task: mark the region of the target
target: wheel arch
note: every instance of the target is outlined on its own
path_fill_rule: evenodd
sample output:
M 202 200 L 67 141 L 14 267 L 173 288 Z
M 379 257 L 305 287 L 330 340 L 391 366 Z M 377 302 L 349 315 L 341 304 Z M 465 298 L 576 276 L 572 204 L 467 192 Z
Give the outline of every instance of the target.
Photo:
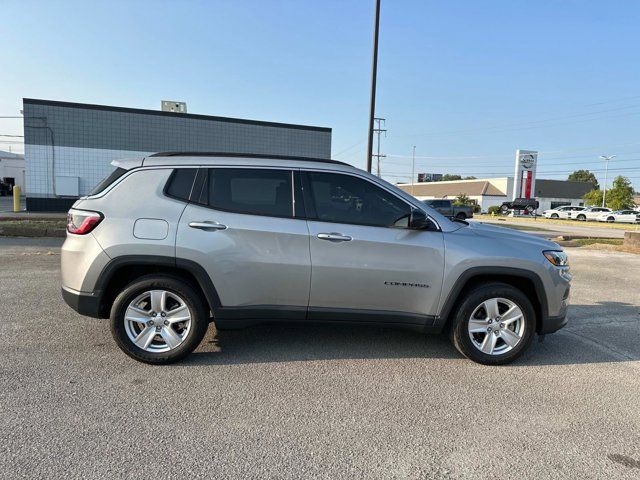
M 191 285 L 198 293 L 202 294 L 211 312 L 220 307 L 221 303 L 217 292 L 210 277 L 202 266 L 190 260 L 164 256 L 146 255 L 129 255 L 112 259 L 105 267 L 98 278 L 94 291 L 100 296 L 98 314 L 100 318 L 108 318 L 110 309 L 119 291 L 126 285 L 136 278 L 151 274 L 167 274 L 182 279 Z
M 471 289 L 484 283 L 501 282 L 512 286 L 523 292 L 531 300 L 536 316 L 536 332 L 539 333 L 548 315 L 547 300 L 543 282 L 536 273 L 528 270 L 510 267 L 474 267 L 464 272 L 456 281 L 446 299 L 436 322 L 442 329 L 446 329 L 450 325 L 455 309 L 463 295 Z

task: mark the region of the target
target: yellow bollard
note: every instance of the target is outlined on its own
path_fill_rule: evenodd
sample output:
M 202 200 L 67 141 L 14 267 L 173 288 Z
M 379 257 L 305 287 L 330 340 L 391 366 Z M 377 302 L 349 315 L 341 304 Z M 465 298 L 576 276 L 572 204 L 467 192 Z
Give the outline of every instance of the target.
M 13 211 L 16 212 L 20 212 L 20 198 L 21 192 L 20 187 L 16 185 L 16 186 L 13 187 Z

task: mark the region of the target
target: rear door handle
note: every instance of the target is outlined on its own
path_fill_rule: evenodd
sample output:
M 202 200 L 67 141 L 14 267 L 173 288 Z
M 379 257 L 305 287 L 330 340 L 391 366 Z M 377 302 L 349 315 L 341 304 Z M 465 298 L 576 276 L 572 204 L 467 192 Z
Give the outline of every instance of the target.
M 223 230 L 227 229 L 227 226 L 216 222 L 203 221 L 205 222 L 190 222 L 189 227 L 202 230 L 209 231 Z
M 323 240 L 327 240 L 335 242 L 351 241 L 353 237 L 339 233 L 334 232 L 330 233 L 319 233 L 316 237 Z

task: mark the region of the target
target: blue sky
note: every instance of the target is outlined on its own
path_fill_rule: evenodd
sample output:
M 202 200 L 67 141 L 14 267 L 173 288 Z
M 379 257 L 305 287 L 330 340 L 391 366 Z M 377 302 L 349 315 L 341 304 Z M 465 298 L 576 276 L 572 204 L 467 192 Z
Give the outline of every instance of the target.
M 382 151 L 389 155 L 382 163 L 382 173 L 391 181 L 405 180 L 410 173 L 411 146 L 417 145 L 417 171 L 483 176 L 511 174 L 516 148 L 540 150 L 539 178 L 563 178 L 575 168 L 603 169 L 599 154 L 618 155 L 610 165 L 610 175 L 625 174 L 640 188 L 640 1 L 468 1 L 382 0 L 377 115 L 387 118 L 388 137 L 383 138 Z M 3 21 L 0 30 L 0 116 L 17 115 L 24 97 L 30 97 L 157 109 L 161 99 L 187 100 L 189 112 L 333 127 L 333 157 L 363 167 L 365 163 L 373 8 L 371 0 L 294 0 L 176 1 L 46 2 L 2 0 L 0 8 Z M 21 122 L 0 118 L 0 134 L 21 134 Z

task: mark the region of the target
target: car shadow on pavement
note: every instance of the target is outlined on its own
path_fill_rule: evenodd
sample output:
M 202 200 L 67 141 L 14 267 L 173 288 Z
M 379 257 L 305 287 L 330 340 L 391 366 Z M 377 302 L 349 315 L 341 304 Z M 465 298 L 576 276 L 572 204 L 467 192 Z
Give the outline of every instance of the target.
M 278 324 L 252 327 L 241 330 L 216 331 L 211 327 L 200 348 L 180 365 L 197 364 L 223 365 L 281 362 L 347 359 L 393 359 L 412 358 L 463 359 L 450 343 L 446 335 L 430 335 L 404 330 L 366 326 L 351 326 L 311 324 Z M 562 365 L 640 361 L 640 345 L 634 340 L 640 331 L 640 306 L 618 302 L 600 302 L 594 305 L 572 305 L 569 311 L 569 324 L 556 334 L 546 336 L 543 343 L 539 343 L 536 336 L 530 349 L 512 365 L 516 367 L 529 366 Z M 609 323 L 617 328 L 603 329 Z
M 351 359 L 420 358 L 424 357 L 451 358 L 460 357 L 444 335 L 426 335 L 416 332 L 397 329 L 366 326 L 353 326 L 309 324 L 276 324 L 251 327 L 241 330 L 216 331 L 211 328 L 201 347 L 186 359 L 186 363 L 236 364 Z

